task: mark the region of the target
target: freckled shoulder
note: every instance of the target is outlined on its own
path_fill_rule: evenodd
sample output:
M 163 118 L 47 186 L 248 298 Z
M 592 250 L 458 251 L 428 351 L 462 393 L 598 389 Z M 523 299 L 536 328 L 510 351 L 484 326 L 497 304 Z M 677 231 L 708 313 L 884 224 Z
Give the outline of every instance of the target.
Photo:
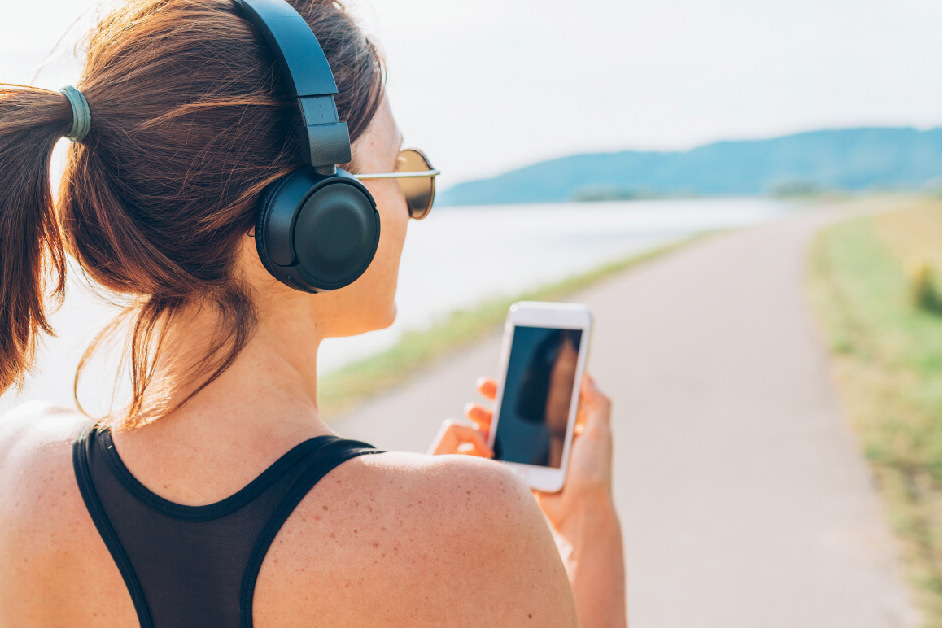
M 282 604 L 279 610 L 287 616 L 316 618 L 331 625 L 415 626 L 576 625 L 575 612 L 568 580 L 552 536 L 529 490 L 506 468 L 491 461 L 464 456 L 428 456 L 391 452 L 353 459 L 330 474 L 308 496 L 284 526 L 265 561 L 273 570 L 285 570 L 277 580 L 290 583 L 291 591 L 266 589 L 261 576 L 257 596 L 287 600 L 299 602 L 290 611 Z M 275 626 L 279 617 L 271 616 L 267 623 Z
M 58 408 L 42 402 L 29 402 L 0 417 L 0 523 L 0 535 L 16 527 L 16 522 L 28 522 L 33 528 L 54 519 L 54 511 L 68 504 L 63 499 L 73 495 L 80 498 L 72 470 L 71 457 L 71 443 L 91 421 L 78 412 Z
M 0 499 L 7 498 L 14 494 L 19 494 L 22 487 L 35 487 L 35 481 L 72 480 L 71 461 L 71 443 L 92 421 L 74 410 L 61 409 L 43 402 L 31 402 L 22 405 L 0 417 L 0 495 Z
M 91 421 L 77 412 L 56 408 L 46 403 L 32 402 L 18 407 L 0 418 L 0 565 L 0 609 L 0 624 L 9 619 L 9 613 L 22 613 L 16 618 L 27 617 L 34 621 L 17 621 L 16 625 L 42 625 L 42 621 L 55 621 L 53 605 L 48 600 L 63 593 L 62 588 L 54 585 L 59 574 L 69 571 L 64 557 L 82 549 L 81 524 L 88 518 L 75 480 L 71 462 L 71 443 Z M 86 532 L 94 533 L 94 529 L 88 526 Z

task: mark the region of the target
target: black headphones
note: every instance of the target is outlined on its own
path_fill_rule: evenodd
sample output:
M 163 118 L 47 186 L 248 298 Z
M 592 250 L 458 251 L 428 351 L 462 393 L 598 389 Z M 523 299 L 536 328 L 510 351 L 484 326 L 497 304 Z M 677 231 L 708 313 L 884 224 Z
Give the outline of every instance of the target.
M 301 143 L 309 148 L 300 155 L 306 165 L 275 182 L 262 193 L 255 233 L 256 248 L 263 265 L 279 281 L 293 288 L 311 293 L 342 288 L 350 284 L 365 272 L 376 254 L 380 233 L 380 220 L 373 197 L 362 183 L 336 165 L 351 161 L 351 147 L 346 123 L 340 122 L 333 96 L 338 92 L 329 64 L 316 37 L 303 17 L 286 0 L 233 0 L 245 16 L 256 28 L 274 53 L 280 67 L 298 101 L 303 123 Z

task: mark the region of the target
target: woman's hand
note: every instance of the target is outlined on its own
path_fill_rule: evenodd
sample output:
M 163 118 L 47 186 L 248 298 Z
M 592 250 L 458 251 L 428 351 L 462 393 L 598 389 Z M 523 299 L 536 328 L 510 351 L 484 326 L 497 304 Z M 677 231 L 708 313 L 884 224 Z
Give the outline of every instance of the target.
M 611 413 L 611 400 L 597 388 L 593 378 L 586 374 L 581 382 L 579 407 L 576 421 L 575 436 L 571 449 L 566 480 L 562 491 L 555 493 L 535 492 L 539 504 L 547 518 L 556 530 L 562 530 L 571 516 L 613 511 L 612 480 L 612 454 L 613 446 L 610 417 Z
M 580 400 L 566 481 L 563 490 L 557 493 L 534 492 L 542 510 L 553 527 L 560 531 L 570 515 L 597 512 L 600 506 L 611 508 L 612 492 L 612 439 L 610 423 L 611 402 L 596 386 L 592 376 L 584 375 L 580 390 Z M 493 416 L 492 409 L 470 402 L 464 409 L 470 424 L 448 421 L 443 425 L 431 453 L 464 453 L 492 458 L 493 454 L 486 444 Z M 491 401 L 496 399 L 497 383 L 493 378 L 480 378 L 477 383 L 479 394 Z
M 612 466 L 611 401 L 596 386 L 591 376 L 585 375 L 581 383 L 580 400 L 564 490 L 557 493 L 533 492 L 549 524 L 555 529 L 557 546 L 569 578 L 581 625 L 621 627 L 627 626 L 625 573 L 621 529 L 614 505 L 612 491 Z M 431 453 L 464 453 L 493 457 L 486 445 L 493 415 L 490 408 L 470 402 L 464 409 L 470 424 L 449 421 L 444 424 Z M 497 385 L 495 379 L 483 378 L 476 383 L 479 393 L 491 402 L 496 399 Z

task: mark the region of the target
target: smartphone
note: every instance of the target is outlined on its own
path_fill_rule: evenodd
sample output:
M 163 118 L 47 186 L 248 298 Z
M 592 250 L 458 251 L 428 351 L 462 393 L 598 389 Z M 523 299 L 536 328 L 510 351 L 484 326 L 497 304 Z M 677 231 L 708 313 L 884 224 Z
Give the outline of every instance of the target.
M 582 304 L 519 302 L 511 305 L 506 323 L 498 371 L 498 387 L 489 440 L 494 456 L 517 472 L 532 489 L 548 492 L 559 492 L 564 485 L 579 401 L 579 389 L 587 358 L 592 321 L 591 311 Z

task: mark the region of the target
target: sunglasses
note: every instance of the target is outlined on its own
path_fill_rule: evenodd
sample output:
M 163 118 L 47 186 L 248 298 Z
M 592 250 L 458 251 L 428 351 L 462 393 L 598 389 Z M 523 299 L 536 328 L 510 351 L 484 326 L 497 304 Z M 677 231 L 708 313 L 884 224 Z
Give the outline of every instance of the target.
M 407 203 L 410 219 L 421 220 L 428 215 L 434 202 L 435 190 L 435 177 L 439 175 L 440 171 L 433 168 L 425 154 L 419 150 L 410 148 L 401 150 L 397 158 L 396 171 L 391 173 L 358 174 L 353 176 L 359 180 L 382 179 L 397 179 Z

